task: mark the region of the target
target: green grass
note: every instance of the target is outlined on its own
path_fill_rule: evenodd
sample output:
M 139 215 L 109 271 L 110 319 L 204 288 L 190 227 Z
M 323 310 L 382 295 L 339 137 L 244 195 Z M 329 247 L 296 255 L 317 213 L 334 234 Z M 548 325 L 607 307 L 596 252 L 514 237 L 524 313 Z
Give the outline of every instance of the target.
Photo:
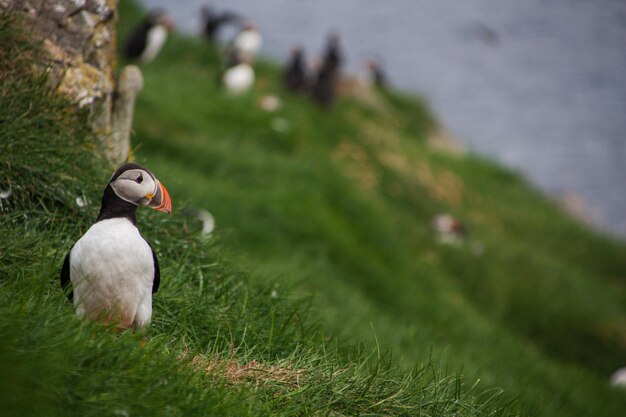
M 280 89 L 276 67 L 265 64 L 258 67 L 260 81 L 252 95 L 231 99 L 214 83 L 220 68 L 213 50 L 199 40 L 174 36 L 155 63 L 145 66 L 146 87 L 139 99 L 135 126 L 139 157 L 170 181 L 171 194 L 214 213 L 219 233 L 236 259 L 245 261 L 258 280 L 283 284 L 302 294 L 315 293 L 314 310 L 324 319 L 324 326 L 342 341 L 364 340 L 392 350 L 399 363 L 408 367 L 433 355 L 462 370 L 470 382 L 479 378 L 487 386 L 503 386 L 509 398 L 521 396 L 527 408 L 538 415 L 620 415 L 625 398 L 606 387 L 609 374 L 623 363 L 626 349 L 625 290 L 625 247 L 591 231 L 570 218 L 514 174 L 476 156 L 457 157 L 431 149 L 425 140 L 434 122 L 422 103 L 393 93 L 383 98 L 387 111 L 379 111 L 352 100 L 342 99 L 331 112 L 322 111 L 302 97 L 290 97 Z M 434 214 L 450 211 L 469 226 L 469 240 L 461 247 L 440 246 L 429 227 Z M 285 105 L 278 113 L 265 113 L 256 106 L 260 96 L 270 93 L 280 96 Z M 285 118 L 290 128 L 283 132 L 271 129 L 276 118 Z M 473 247 L 484 246 L 484 254 L 476 257 Z
M 119 334 L 95 324 L 78 321 L 57 282 L 61 260 L 73 242 L 89 227 L 97 212 L 99 197 L 111 171 L 93 153 L 95 140 L 86 128 L 88 115 L 77 112 L 72 104 L 49 90 L 46 78 L 32 68 L 42 62 L 37 46 L 21 33 L 18 20 L 4 16 L 0 18 L 0 74 L 7 82 L 0 85 L 1 138 L 0 143 L 0 189 L 12 191 L 10 198 L 2 200 L 0 220 L 0 335 L 0 416 L 103 416 L 314 415 L 389 414 L 404 415 L 453 413 L 460 416 L 507 415 L 507 411 L 490 399 L 498 392 L 466 386 L 460 378 L 431 363 L 406 371 L 374 346 L 344 345 L 341 353 L 311 308 L 311 297 L 297 294 L 278 281 L 256 279 L 246 272 L 223 239 L 200 239 L 198 222 L 176 213 L 170 217 L 140 212 L 139 223 L 159 254 L 164 280 L 154 303 L 154 320 L 147 334 Z M 91 203 L 80 209 L 74 199 L 79 196 Z M 180 214 L 180 198 L 174 198 Z
M 441 415 L 621 416 L 626 396 L 607 387 L 608 376 L 626 358 L 626 247 L 590 231 L 570 219 L 512 173 L 474 156 L 454 156 L 431 149 L 425 140 L 436 123 L 423 102 L 393 93 L 381 97 L 382 110 L 351 99 L 341 99 L 332 111 L 322 111 L 303 97 L 290 97 L 279 87 L 277 67 L 270 62 L 259 63 L 255 92 L 237 99 L 224 94 L 216 80 L 221 68 L 216 51 L 204 42 L 173 34 L 156 61 L 142 68 L 146 82 L 137 104 L 133 138 L 135 159 L 151 168 L 168 188 L 175 207 L 171 217 L 140 209 L 138 224 L 157 250 L 162 270 L 162 285 L 155 299 L 153 323 L 147 335 L 116 335 L 94 324 L 78 322 L 58 286 L 58 270 L 64 254 L 95 218 L 100 193 L 110 173 L 91 153 L 93 141 L 84 128 L 85 117 L 45 88 L 45 80 L 29 71 L 37 50 L 4 19 L 0 28 L 0 75 L 12 74 L 11 83 L 0 84 L 0 189 L 13 191 L 0 216 L 0 321 L 1 415 Z M 458 248 L 439 244 L 430 227 L 433 216 L 447 210 L 469 225 L 469 239 Z M 214 237 L 200 239 L 198 222 L 181 214 L 183 205 L 210 210 L 218 221 Z M 120 40 L 141 14 L 131 3 L 121 2 Z M 256 103 L 267 92 L 280 96 L 285 105 L 276 113 L 263 112 Z M 73 200 L 84 194 L 92 204 L 80 209 Z

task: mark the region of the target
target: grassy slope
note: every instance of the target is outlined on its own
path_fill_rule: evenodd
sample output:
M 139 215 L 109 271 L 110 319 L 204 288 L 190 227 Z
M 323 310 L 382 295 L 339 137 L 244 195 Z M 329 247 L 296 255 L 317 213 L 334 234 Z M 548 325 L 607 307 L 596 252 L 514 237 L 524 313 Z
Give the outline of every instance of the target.
M 197 239 L 197 224 L 181 216 L 141 212 L 139 220 L 145 235 L 156 244 L 163 270 L 163 285 L 155 301 L 155 320 L 146 341 L 132 335 L 117 336 L 77 320 L 56 285 L 58 266 L 70 244 L 89 226 L 98 204 L 79 210 L 72 199 L 83 192 L 94 203 L 110 173 L 87 155 L 91 143 L 68 105 L 45 93 L 40 80 L 23 77 L 24 67 L 17 66 L 15 79 L 1 90 L 0 188 L 15 191 L 0 217 L 0 293 L 1 405 L 2 415 L 282 415 L 379 413 L 417 415 L 488 415 L 494 408 L 478 393 L 491 386 L 504 386 L 508 394 L 494 400 L 500 404 L 520 394 L 533 415 L 619 415 L 626 399 L 606 388 L 606 374 L 624 358 L 624 247 L 594 235 L 567 219 L 510 173 L 475 158 L 455 158 L 432 151 L 423 144 L 429 116 L 412 100 L 389 96 L 390 112 L 375 111 L 345 100 L 331 113 L 322 112 L 300 98 L 285 97 L 285 108 L 276 116 L 256 109 L 257 98 L 265 91 L 279 92 L 275 67 L 262 64 L 258 91 L 252 96 L 232 100 L 218 90 L 215 78 L 218 70 L 214 51 L 200 42 L 173 36 L 158 60 L 144 69 L 146 85 L 138 104 L 135 127 L 136 158 L 153 169 L 169 188 L 176 210 L 184 200 L 215 213 L 219 234 L 209 243 Z M 469 223 L 472 240 L 485 244 L 484 256 L 473 256 L 468 245 L 459 248 L 439 247 L 428 228 L 431 217 L 447 209 Z M 414 361 L 428 363 L 431 356 L 463 371 L 470 386 L 479 376 L 482 382 L 472 391 L 428 367 L 411 370 Z M 377 344 L 395 353 L 392 362 L 408 370 L 396 370 L 378 356 Z M 123 1 L 121 33 L 137 15 L 136 10 Z M 261 379 L 241 372 L 253 359 L 261 363 Z M 277 116 L 287 119 L 290 128 L 280 133 L 271 128 Z M 0 56 L 3 74 L 18 54 Z M 15 35 L 3 27 L 0 36 Z M 306 295 L 316 292 L 312 305 Z
M 146 87 L 139 100 L 135 125 L 139 159 L 150 164 L 167 181 L 173 195 L 214 213 L 220 234 L 238 261 L 244 259 L 256 273 L 254 279 L 316 295 L 314 307 L 339 339 L 365 340 L 391 349 L 404 365 L 426 360 L 432 352 L 460 366 L 471 381 L 480 377 L 484 384 L 503 386 L 511 396 L 522 395 L 528 408 L 538 415 L 619 415 L 626 401 L 625 397 L 605 387 L 608 374 L 623 363 L 626 351 L 625 247 L 588 231 L 567 217 L 514 174 L 474 157 L 455 157 L 431 150 L 424 144 L 430 119 L 417 102 L 393 96 L 386 101 L 390 111 L 377 111 L 345 99 L 331 112 L 323 112 L 302 98 L 282 94 L 276 69 L 270 64 L 259 64 L 257 89 L 248 97 L 230 98 L 216 84 L 219 68 L 213 49 L 199 41 L 174 36 L 156 62 L 145 68 Z M 429 228 L 431 218 L 440 211 L 450 211 L 468 223 L 471 233 L 468 244 L 459 248 L 438 246 Z M 277 114 L 265 113 L 256 104 L 264 93 L 279 94 L 286 104 Z M 277 117 L 289 122 L 285 132 L 274 129 Z M 474 256 L 471 245 L 481 243 L 485 248 L 483 256 Z
M 155 300 L 154 321 L 147 335 L 117 334 L 92 323 L 80 322 L 59 288 L 58 275 L 61 260 L 74 241 L 88 228 L 97 212 L 100 193 L 112 170 L 93 157 L 94 140 L 85 128 L 87 116 L 47 88 L 45 77 L 31 73 L 41 60 L 34 45 L 20 33 L 12 19 L 0 15 L 0 189 L 13 194 L 0 205 L 0 370 L 0 416 L 105 416 L 320 415 L 376 414 L 433 415 L 452 414 L 461 416 L 506 415 L 482 389 L 467 389 L 457 377 L 451 377 L 431 366 L 401 371 L 378 350 L 342 344 L 341 355 L 327 340 L 326 331 L 315 323 L 317 315 L 310 312 L 310 299 L 290 294 L 282 287 L 278 297 L 272 296 L 273 284 L 246 275 L 241 267 L 223 258 L 225 243 L 199 240 L 199 224 L 178 214 L 168 217 L 140 211 L 139 220 L 144 234 L 152 241 L 161 260 L 163 284 Z M 78 195 L 91 202 L 81 209 L 75 202 Z

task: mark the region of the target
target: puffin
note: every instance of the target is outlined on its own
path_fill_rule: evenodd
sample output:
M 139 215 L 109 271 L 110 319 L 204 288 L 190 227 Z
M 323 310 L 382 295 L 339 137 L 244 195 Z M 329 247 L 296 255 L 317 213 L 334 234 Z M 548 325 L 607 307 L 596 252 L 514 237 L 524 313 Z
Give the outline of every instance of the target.
M 201 8 L 202 22 L 202 33 L 205 38 L 210 41 L 214 41 L 221 27 L 226 24 L 239 21 L 240 17 L 235 13 L 227 11 L 220 13 L 215 12 L 211 7 L 205 6 Z
M 285 68 L 282 75 L 282 80 L 286 89 L 293 92 L 297 92 L 305 90 L 306 86 L 306 77 L 304 53 L 302 48 L 297 47 L 292 50 L 290 59 Z
M 95 222 L 72 247 L 64 259 L 60 275 L 61 286 L 68 298 L 74 304 L 78 318 L 100 322 L 115 327 L 118 331 L 143 329 L 150 323 L 152 314 L 152 295 L 157 292 L 160 282 L 160 267 L 154 251 L 148 241 L 141 235 L 136 222 L 137 207 L 144 206 L 170 214 L 172 207 L 168 192 L 151 171 L 136 163 L 127 163 L 118 168 L 109 181 L 104 190 L 99 214 Z
M 329 108 L 334 103 L 339 75 L 339 71 L 343 58 L 339 47 L 340 38 L 337 33 L 330 33 L 325 52 L 322 61 L 319 65 L 312 84 L 310 93 L 314 101 L 323 107 Z
M 247 60 L 241 58 L 237 53 L 232 53 L 230 58 L 228 67 L 223 74 L 222 78 L 222 82 L 226 90 L 233 95 L 239 95 L 248 91 L 253 87 L 255 80 L 255 73 L 253 68 Z
M 235 54 L 236 54 L 242 59 L 253 63 L 262 45 L 262 36 L 257 26 L 251 23 L 247 23 L 244 27 L 235 37 L 232 42 L 232 48 Z
M 342 55 L 340 48 L 340 37 L 338 33 L 333 32 L 329 35 L 323 60 L 323 66 L 326 71 L 334 72 L 338 72 L 341 66 L 343 60 Z
M 335 100 L 337 84 L 337 73 L 325 65 L 323 63 L 315 76 L 310 92 L 312 99 L 321 106 L 325 108 L 331 107 Z
M 140 24 L 133 30 L 127 39 L 123 49 L 124 57 L 130 61 L 136 61 L 140 63 L 149 63 L 157 56 L 164 44 L 167 38 L 168 32 L 174 28 L 174 23 L 162 9 L 155 9 L 150 11 Z
M 383 90 L 387 88 L 388 84 L 387 78 L 381 66 L 377 61 L 373 60 L 367 60 L 365 63 L 365 69 L 360 75 L 360 79 L 363 84 L 368 87 L 375 87 Z

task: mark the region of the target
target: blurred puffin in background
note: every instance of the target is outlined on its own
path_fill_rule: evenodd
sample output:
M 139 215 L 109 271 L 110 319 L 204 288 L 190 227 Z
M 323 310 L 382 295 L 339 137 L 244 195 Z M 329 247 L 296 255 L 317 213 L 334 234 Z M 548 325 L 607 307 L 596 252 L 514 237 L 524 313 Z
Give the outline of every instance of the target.
M 227 11 L 220 13 L 216 12 L 211 6 L 205 6 L 201 8 L 202 22 L 202 33 L 205 38 L 210 41 L 215 41 L 218 35 L 219 31 L 225 24 L 237 22 L 241 20 L 237 14 Z
M 337 76 L 336 72 L 331 70 L 323 64 L 322 64 L 315 75 L 310 92 L 312 99 L 321 106 L 327 108 L 333 105 L 336 96 L 337 82 Z
M 364 67 L 364 71 L 360 74 L 359 79 L 365 86 L 370 87 L 375 87 L 380 89 L 384 89 L 388 86 L 388 82 L 387 77 L 381 66 L 376 60 L 370 59 L 365 62 Z
M 160 282 L 160 269 L 155 253 L 138 229 L 136 223 L 136 208 L 146 206 L 162 212 L 171 213 L 171 200 L 165 188 L 149 169 L 136 164 L 130 163 L 122 166 L 113 174 L 103 193 L 100 211 L 96 221 L 73 246 L 64 260 L 60 275 L 61 285 L 70 300 L 74 303 L 78 317 L 101 322 L 121 330 L 142 328 L 150 324 L 152 312 L 152 295 L 158 290 Z
M 296 47 L 291 52 L 290 58 L 283 71 L 282 78 L 283 84 L 288 91 L 295 92 L 299 92 L 306 89 L 306 71 L 304 53 L 303 49 L 300 47 Z
M 249 61 L 243 58 L 235 52 L 231 52 L 227 68 L 223 74 L 222 81 L 224 88 L 230 93 L 234 95 L 239 95 L 248 91 L 253 87 L 255 80 L 255 73 L 253 68 Z
M 338 72 L 343 62 L 343 58 L 341 50 L 340 41 L 340 35 L 336 32 L 332 32 L 329 36 L 327 41 L 326 50 L 323 59 L 323 65 L 325 71 L 334 72 Z
M 311 96 L 315 102 L 324 107 L 330 107 L 334 102 L 336 95 L 337 85 L 339 77 L 339 71 L 343 60 L 340 48 L 340 38 L 338 33 L 332 32 L 328 39 L 325 53 L 314 77 L 311 89 Z
M 174 23 L 169 17 L 163 9 L 155 9 L 150 11 L 140 24 L 135 27 L 127 39 L 124 46 L 123 51 L 124 57 L 130 61 L 136 61 L 140 63 L 149 63 L 157 56 L 164 44 L 167 38 L 168 32 L 174 28 Z
M 239 58 L 248 62 L 253 63 L 255 60 L 259 52 L 262 45 L 262 36 L 257 26 L 252 23 L 248 22 L 243 28 L 235 37 L 232 42 L 231 48 L 234 53 L 237 54 Z

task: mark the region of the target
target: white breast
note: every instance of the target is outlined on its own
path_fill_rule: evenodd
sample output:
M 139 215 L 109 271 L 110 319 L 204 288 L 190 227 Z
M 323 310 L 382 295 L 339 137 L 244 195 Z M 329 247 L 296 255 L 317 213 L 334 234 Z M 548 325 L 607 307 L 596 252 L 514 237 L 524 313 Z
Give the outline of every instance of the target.
M 70 276 L 73 286 L 75 304 L 78 316 L 109 323 L 114 323 L 123 328 L 146 326 L 151 320 L 152 285 L 154 277 L 154 263 L 151 249 L 138 230 L 128 219 L 108 219 L 96 223 L 79 239 L 70 252 Z
M 167 30 L 164 26 L 160 25 L 156 25 L 148 31 L 146 43 L 146 47 L 140 58 L 141 63 L 147 63 L 153 60 L 160 51 L 167 37 Z
M 254 69 L 248 64 L 243 63 L 238 65 L 237 65 L 230 68 L 226 71 L 223 77 L 223 82 L 228 91 L 234 94 L 240 94 L 249 90 L 253 86 L 255 79 Z

